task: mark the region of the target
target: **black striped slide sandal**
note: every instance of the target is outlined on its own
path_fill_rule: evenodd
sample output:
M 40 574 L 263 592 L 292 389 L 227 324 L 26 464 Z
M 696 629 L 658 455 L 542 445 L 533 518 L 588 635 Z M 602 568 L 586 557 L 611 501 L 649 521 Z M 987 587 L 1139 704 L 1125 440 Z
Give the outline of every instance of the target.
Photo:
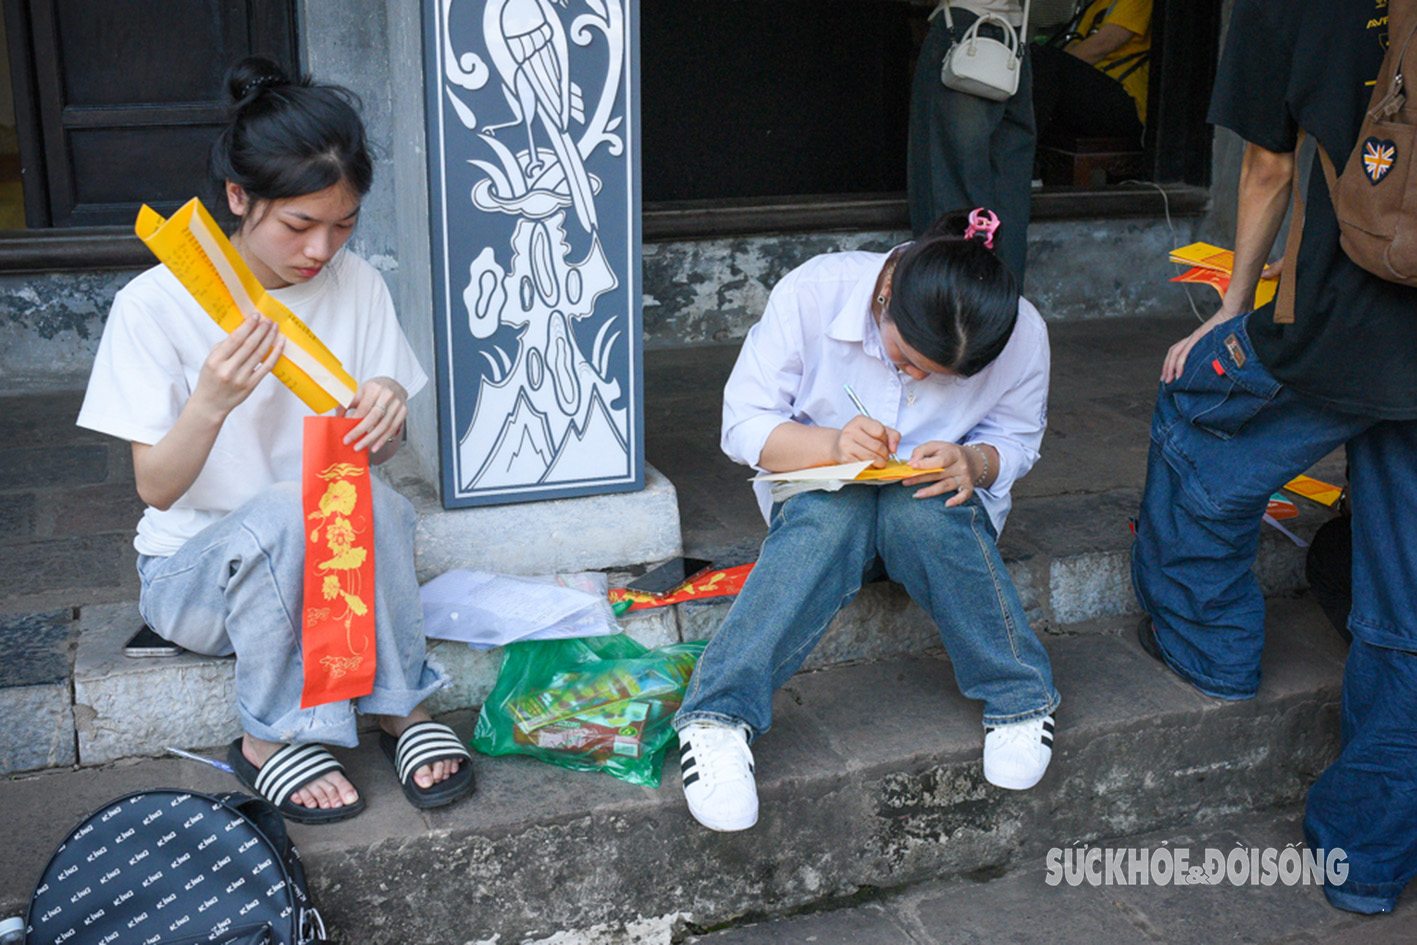
M 242 753 L 242 738 L 238 737 L 228 749 L 228 761 L 235 775 L 242 784 L 275 806 L 283 816 L 297 823 L 320 824 L 339 822 L 355 816 L 366 808 L 362 795 L 355 803 L 331 808 L 306 807 L 291 800 L 292 794 L 331 771 L 343 772 L 343 767 L 323 746 L 313 743 L 289 744 L 279 748 L 258 770 Z
M 471 755 L 451 728 L 439 722 L 421 721 L 411 725 L 396 739 L 387 732 L 380 732 L 380 747 L 393 764 L 402 789 L 411 804 L 417 808 L 428 809 L 448 805 L 474 791 Z M 420 787 L 412 777 L 419 767 L 447 760 L 461 761 L 458 771 L 448 778 L 426 788 Z

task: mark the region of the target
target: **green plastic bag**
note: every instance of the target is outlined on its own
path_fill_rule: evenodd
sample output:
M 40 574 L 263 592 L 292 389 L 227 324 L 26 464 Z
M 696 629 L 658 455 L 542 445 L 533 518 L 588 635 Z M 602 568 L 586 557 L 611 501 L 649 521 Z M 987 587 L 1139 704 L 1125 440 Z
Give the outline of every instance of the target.
M 506 646 L 497 681 L 480 712 L 471 745 L 487 755 L 524 754 L 572 770 L 601 771 L 635 784 L 658 788 L 665 751 L 677 738 L 671 724 L 697 660 L 706 645 L 704 641 L 675 644 L 650 650 L 624 635 L 511 643 Z

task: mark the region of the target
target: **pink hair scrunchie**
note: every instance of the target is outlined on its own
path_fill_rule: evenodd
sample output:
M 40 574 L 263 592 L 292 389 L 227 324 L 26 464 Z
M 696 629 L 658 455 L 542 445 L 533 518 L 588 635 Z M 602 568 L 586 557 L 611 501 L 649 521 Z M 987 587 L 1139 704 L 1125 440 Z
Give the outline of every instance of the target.
M 965 239 L 970 239 L 979 234 L 983 234 L 985 248 L 994 250 L 994 235 L 1000 225 L 1000 220 L 993 212 L 981 207 L 971 211 L 968 218 L 969 223 L 964 235 Z

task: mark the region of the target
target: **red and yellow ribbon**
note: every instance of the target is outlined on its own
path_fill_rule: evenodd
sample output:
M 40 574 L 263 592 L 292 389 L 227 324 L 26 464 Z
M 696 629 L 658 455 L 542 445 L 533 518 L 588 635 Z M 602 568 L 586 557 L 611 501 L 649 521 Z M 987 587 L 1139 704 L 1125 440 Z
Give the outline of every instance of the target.
M 639 610 L 669 605 L 695 599 L 737 595 L 740 591 L 748 574 L 755 565 L 749 564 L 710 572 L 671 595 L 657 597 L 623 588 L 613 588 L 607 594 L 612 604 L 624 601 L 631 601 L 630 610 Z
M 303 498 L 306 532 L 306 548 L 302 627 L 304 678 L 302 709 L 372 693 L 376 661 L 374 601 L 375 587 L 374 526 L 367 454 L 343 443 L 343 437 L 359 422 L 356 418 L 306 417 L 304 431 Z

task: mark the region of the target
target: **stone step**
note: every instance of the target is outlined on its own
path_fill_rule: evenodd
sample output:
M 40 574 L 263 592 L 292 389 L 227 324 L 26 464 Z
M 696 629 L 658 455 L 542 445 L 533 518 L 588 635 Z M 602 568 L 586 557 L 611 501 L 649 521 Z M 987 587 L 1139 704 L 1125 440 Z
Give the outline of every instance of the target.
M 124 656 L 121 647 L 141 621 L 132 603 L 85 606 L 78 621 L 72 692 L 51 680 L 44 689 L 24 693 L 0 688 L 0 705 L 28 706 L 38 698 L 45 706 L 23 730 L 0 736 L 0 757 L 12 772 L 56 764 L 103 764 L 124 758 L 161 755 L 166 746 L 215 745 L 238 735 L 232 689 L 233 661 L 192 655 L 160 659 L 134 659 Z M 1052 497 L 1020 500 L 1001 546 L 1033 627 L 1042 635 L 1089 633 L 1113 626 L 1104 619 L 1138 611 L 1130 585 L 1127 516 L 1136 508 L 1137 494 L 1122 490 L 1101 495 Z M 868 585 L 841 613 L 804 668 L 906 656 L 940 646 L 935 625 L 898 585 L 883 581 Z M 649 647 L 711 637 L 729 611 L 730 597 L 626 613 L 620 620 L 624 631 Z M 433 697 L 432 710 L 439 713 L 478 707 L 494 684 L 502 651 L 476 651 L 459 642 L 430 641 L 431 656 L 449 671 L 453 684 Z M 1266 527 L 1257 570 L 1269 596 L 1290 595 L 1303 587 L 1303 550 Z M 1308 502 L 1300 517 L 1285 524 L 1308 536 L 1328 514 Z M 60 746 L 38 753 L 31 747 L 40 744 Z
M 1024 859 L 1004 876 L 955 878 L 869 893 L 819 910 L 773 920 L 741 923 L 676 940 L 688 945 L 778 945 L 813 942 L 858 945 L 954 945 L 972 943 L 1130 945 L 1154 941 L 1244 942 L 1256 945 L 1408 945 L 1417 939 L 1417 888 L 1404 895 L 1392 914 L 1373 918 L 1330 908 L 1318 886 L 1305 882 L 1256 882 L 1238 870 L 1217 886 L 1177 886 L 1159 863 L 1173 864 L 1185 849 L 1190 863 L 1201 866 L 1209 850 L 1223 856 L 1236 849 L 1280 852 L 1303 846 L 1302 807 L 1214 817 L 1149 833 L 1101 839 L 1099 857 L 1115 856 L 1127 864 L 1132 856 L 1149 854 L 1158 871 L 1139 870 L 1145 879 L 1094 872 L 1095 882 L 1065 869 L 1066 856 L 1087 854 L 1058 847 L 1058 858 Z M 651 941 L 668 944 L 669 935 Z
M 1112 621 L 1109 632 L 1045 638 L 1063 700 L 1054 765 L 1032 792 L 1000 792 L 981 779 L 979 707 L 958 694 L 946 659 L 931 653 L 798 674 L 776 697 L 774 728 L 756 746 L 762 812 L 758 826 L 741 834 L 714 834 L 693 823 L 683 804 L 675 765 L 668 764 L 660 790 L 630 786 L 607 777 L 569 772 L 524 758 L 475 758 L 479 794 L 449 809 L 420 814 L 404 801 L 373 741 L 341 755 L 370 808 L 353 822 L 318 828 L 292 827 L 328 922 L 345 942 L 484 942 L 555 941 L 631 940 L 635 929 L 720 925 L 745 917 L 772 917 L 880 889 L 958 876 L 991 876 L 1039 859 L 1047 849 L 1164 829 L 1222 815 L 1295 804 L 1338 749 L 1337 705 L 1345 648 L 1316 607 L 1305 601 L 1273 601 L 1261 692 L 1254 701 L 1228 702 L 1204 697 L 1163 670 L 1139 649 L 1124 618 Z M 0 829 L 14 852 L 0 884 L 0 914 L 17 908 L 54 845 L 83 813 L 128 790 L 171 785 L 206 791 L 230 789 L 230 778 L 199 764 L 164 758 L 42 774 L 0 782 Z M 451 721 L 464 736 L 471 734 L 471 715 L 459 713 Z
M 1000 550 L 1021 593 L 1031 624 L 1042 631 L 1073 632 L 1076 626 L 1102 617 L 1140 613 L 1130 579 L 1131 517 L 1137 515 L 1141 494 L 1140 488 L 1119 488 L 1097 493 L 1052 495 L 1017 499 L 1000 540 Z M 1309 586 L 1305 576 L 1305 549 L 1268 524 L 1261 526 L 1259 549 L 1254 570 L 1267 597 L 1292 595 Z M 1320 525 L 1332 517 L 1332 511 L 1303 498 L 1293 498 L 1299 516 L 1279 523 L 1306 544 Z M 1325 461 L 1324 468 L 1313 470 L 1330 482 L 1343 482 L 1342 476 L 1332 475 L 1333 462 Z

